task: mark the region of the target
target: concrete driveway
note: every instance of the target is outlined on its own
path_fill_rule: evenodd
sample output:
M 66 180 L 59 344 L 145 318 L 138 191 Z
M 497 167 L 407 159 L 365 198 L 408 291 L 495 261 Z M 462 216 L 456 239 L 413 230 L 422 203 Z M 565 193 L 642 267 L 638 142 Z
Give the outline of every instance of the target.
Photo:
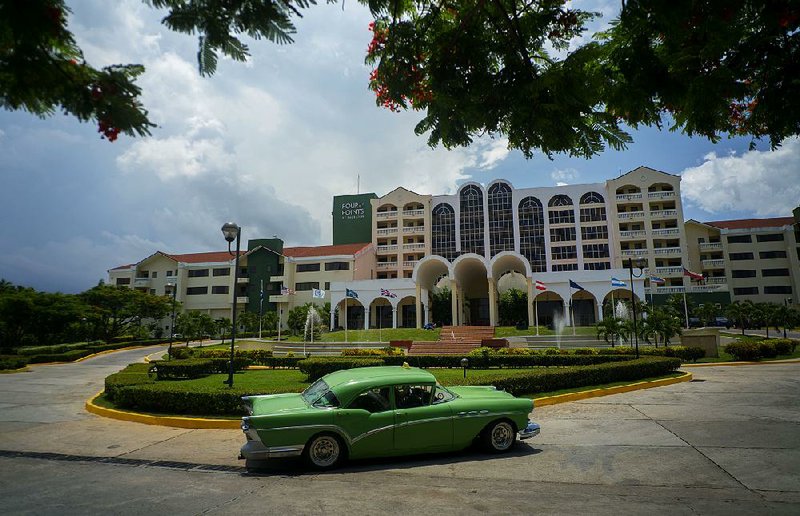
M 294 461 L 281 461 L 256 475 L 245 475 L 236 456 L 243 439 L 239 431 L 174 429 L 108 420 L 83 412 L 83 401 L 102 388 L 102 378 L 153 350 L 116 352 L 76 364 L 37 367 L 30 373 L 0 376 L 0 492 L 6 513 L 41 512 L 55 508 L 68 513 L 137 513 L 152 511 L 183 514 L 264 512 L 309 513 L 555 513 L 639 514 L 653 511 L 683 514 L 800 514 L 800 400 L 800 364 L 694 368 L 695 382 L 536 409 L 533 419 L 542 424 L 542 434 L 504 456 L 489 456 L 474 452 L 353 463 L 331 474 L 308 474 Z

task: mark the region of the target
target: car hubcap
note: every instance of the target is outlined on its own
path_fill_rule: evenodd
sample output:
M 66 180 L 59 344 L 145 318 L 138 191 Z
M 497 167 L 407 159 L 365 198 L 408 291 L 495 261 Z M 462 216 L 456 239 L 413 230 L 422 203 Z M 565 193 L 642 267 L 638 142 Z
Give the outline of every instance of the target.
M 504 450 L 512 444 L 514 437 L 513 430 L 508 423 L 498 423 L 493 429 L 491 435 L 492 444 L 496 450 Z
M 332 465 L 338 459 L 339 453 L 339 445 L 335 438 L 329 437 L 322 437 L 317 439 L 312 443 L 309 455 L 315 465 L 323 467 Z

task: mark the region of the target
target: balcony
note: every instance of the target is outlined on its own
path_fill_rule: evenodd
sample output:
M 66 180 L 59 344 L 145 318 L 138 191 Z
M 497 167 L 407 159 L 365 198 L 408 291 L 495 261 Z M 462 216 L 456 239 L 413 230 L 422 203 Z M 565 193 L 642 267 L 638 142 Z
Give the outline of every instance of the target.
M 624 256 L 630 256 L 634 257 L 643 256 L 649 253 L 647 249 L 628 249 L 626 250 L 621 250 L 621 255 Z
M 286 279 L 285 274 L 282 273 L 278 275 L 274 275 L 270 276 L 269 280 L 270 282 L 281 283 L 285 283 Z
M 245 284 L 249 283 L 249 277 L 238 277 L 237 280 L 237 284 Z
M 394 244 L 392 245 L 381 245 L 377 246 L 377 252 L 380 253 L 396 252 L 398 249 L 398 245 Z
M 677 217 L 677 210 L 657 210 L 649 212 L 652 219 L 658 219 L 673 218 Z
M 664 229 L 656 229 L 652 230 L 652 234 L 655 238 L 655 236 L 670 236 L 677 235 L 681 232 L 679 228 L 666 228 Z
M 630 231 L 621 231 L 620 233 L 621 239 L 625 240 L 632 239 L 641 239 L 646 237 L 646 230 L 632 230 Z
M 626 201 L 642 199 L 643 195 L 640 191 L 639 193 L 619 194 L 616 195 L 616 201 L 619 202 L 624 202 Z
M 685 293 L 701 293 L 708 292 L 727 291 L 727 286 L 722 284 L 718 285 L 701 285 L 685 287 L 681 286 L 657 287 L 653 291 L 653 287 L 645 288 L 645 293 L 648 295 L 652 293 L 659 294 L 666 294 Z
M 677 266 L 668 266 L 666 267 L 657 267 L 653 270 L 655 270 L 655 274 L 659 276 L 671 277 L 678 276 L 682 276 L 683 272 L 683 267 Z
M 424 217 L 425 211 L 424 209 L 418 209 L 414 210 L 405 210 L 401 213 L 403 213 L 403 217 Z
M 397 217 L 398 211 L 395 210 L 393 211 L 376 212 L 376 219 L 384 219 L 393 218 Z
M 149 277 L 138 277 L 134 279 L 133 283 L 135 287 L 136 286 L 140 287 L 149 286 L 151 281 Z
M 706 279 L 706 283 L 710 285 L 727 285 L 727 278 L 725 277 L 710 277 Z
M 426 245 L 425 243 L 412 243 L 408 244 L 403 244 L 403 249 L 404 251 L 409 250 L 424 250 Z
M 646 214 L 642 211 L 635 211 L 631 212 L 621 212 L 617 214 L 618 220 L 626 220 L 643 219 Z
M 388 228 L 379 228 L 376 230 L 376 234 L 379 235 L 387 235 L 396 234 L 399 228 L 395 227 L 390 227 Z
M 247 304 L 249 301 L 249 297 L 247 296 L 237 296 L 236 299 L 237 304 Z
M 417 265 L 418 261 L 403 261 L 403 268 L 413 268 Z
M 270 295 L 268 299 L 269 302 L 278 303 L 285 303 L 289 301 L 289 296 L 287 295 Z
M 379 270 L 396 269 L 398 265 L 398 262 L 394 261 L 389 261 L 391 262 L 377 262 L 377 269 Z
M 410 227 L 403 227 L 403 233 L 406 234 L 424 233 L 426 227 L 422 226 L 412 226 Z
M 649 192 L 647 197 L 650 199 L 660 199 L 675 198 L 675 191 L 660 191 L 658 192 Z
M 711 243 L 709 242 L 699 243 L 699 250 L 701 251 L 722 250 L 722 244 L 721 242 L 717 242 Z
M 702 260 L 701 263 L 703 268 L 709 269 L 713 269 L 724 268 L 724 259 L 712 259 L 708 260 Z
M 653 249 L 653 253 L 656 255 L 681 255 L 682 251 L 681 247 L 664 247 L 660 248 Z

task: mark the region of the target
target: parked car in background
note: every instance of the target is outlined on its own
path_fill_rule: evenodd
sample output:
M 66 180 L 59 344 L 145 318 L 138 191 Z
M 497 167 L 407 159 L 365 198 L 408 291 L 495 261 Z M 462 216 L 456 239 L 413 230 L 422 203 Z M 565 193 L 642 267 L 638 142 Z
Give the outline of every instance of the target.
M 713 326 L 720 327 L 724 327 L 728 329 L 729 329 L 733 326 L 731 322 L 728 318 L 719 316 L 721 317 L 715 317 L 713 324 Z
M 691 328 L 695 328 L 702 327 L 702 323 L 700 319 L 701 318 L 694 317 L 690 317 L 688 320 L 690 329 Z
M 539 425 L 529 421 L 528 417 L 533 408 L 533 400 L 518 398 L 490 386 L 442 387 L 431 373 L 405 364 L 401 366 L 367 367 L 333 372 L 316 381 L 302 393 L 250 396 L 242 398 L 250 415 L 241 420 L 246 442 L 241 449 L 240 458 L 255 461 L 281 457 L 302 456 L 310 467 L 322 470 L 332 468 L 346 458 L 384 457 L 420 453 L 453 451 L 465 448 L 478 440 L 488 452 L 501 453 L 511 449 L 517 438 L 526 439 L 539 434 Z

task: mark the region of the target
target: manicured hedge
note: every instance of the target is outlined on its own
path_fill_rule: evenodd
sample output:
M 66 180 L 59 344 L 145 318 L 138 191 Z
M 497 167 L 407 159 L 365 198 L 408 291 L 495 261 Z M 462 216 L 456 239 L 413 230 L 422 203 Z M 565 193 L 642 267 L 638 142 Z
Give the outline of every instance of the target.
M 274 357 L 271 350 L 235 350 L 234 355 L 235 358 L 244 358 L 250 360 L 252 364 L 273 367 L 283 367 L 296 368 L 299 361 L 304 359 L 304 357 Z M 231 351 L 220 349 L 188 348 L 173 348 L 172 353 L 173 358 L 183 359 L 192 357 L 197 358 L 222 358 L 229 359 Z
M 307 375 L 307 380 L 311 382 L 315 381 L 325 375 L 335 371 L 361 367 L 368 367 L 381 366 L 385 365 L 384 360 L 380 358 L 360 358 L 333 357 L 329 358 L 311 358 L 303 360 L 299 363 L 299 370 Z
M 627 356 L 635 356 L 635 348 L 621 346 L 612 348 L 546 348 L 542 349 L 528 348 L 507 348 L 495 350 L 491 348 L 476 348 L 470 352 L 469 356 L 481 356 L 487 353 L 503 356 L 536 355 L 559 355 L 563 356 L 576 355 L 585 355 L 594 356 L 598 355 Z M 684 361 L 695 361 L 705 356 L 705 351 L 698 347 L 674 346 L 663 347 L 639 346 L 640 356 L 658 356 L 677 357 Z
M 558 355 L 536 354 L 513 355 L 486 353 L 476 353 L 468 356 L 469 368 L 475 369 L 500 368 L 513 368 L 588 365 L 617 361 L 624 361 L 631 360 L 630 356 L 597 355 Z M 383 360 L 386 365 L 401 365 L 405 362 L 412 366 L 424 368 L 461 368 L 461 355 L 414 355 L 402 357 L 384 357 Z
M 22 368 L 26 366 L 28 362 L 25 357 L 22 357 L 14 355 L 5 355 L 0 357 L 0 370 L 13 370 Z
M 371 348 L 352 348 L 343 350 L 341 354 L 342 356 L 361 357 L 404 356 L 403 350 L 399 347 L 393 347 L 386 347 L 377 349 Z
M 531 372 L 526 375 L 507 377 L 500 370 L 494 375 L 482 377 L 476 380 L 464 379 L 457 379 L 456 383 L 464 385 L 493 385 L 514 395 L 519 395 L 546 392 L 564 389 L 622 381 L 629 381 L 652 377 L 662 376 L 678 369 L 681 363 L 678 358 L 658 357 L 643 357 L 638 359 L 587 366 L 579 366 L 555 368 L 548 368 Z
M 757 361 L 763 358 L 775 358 L 780 355 L 788 355 L 793 354 L 799 342 L 791 339 L 768 339 L 755 341 L 750 339 L 742 339 L 738 341 L 725 346 L 724 350 L 738 361 Z
M 229 370 L 229 359 L 223 358 L 191 358 L 190 359 L 163 361 L 156 361 L 152 362 L 153 368 L 157 373 L 157 379 L 162 380 L 186 378 L 197 378 L 217 373 L 227 373 Z M 234 371 L 239 371 L 250 365 L 250 360 L 243 357 L 234 357 Z

